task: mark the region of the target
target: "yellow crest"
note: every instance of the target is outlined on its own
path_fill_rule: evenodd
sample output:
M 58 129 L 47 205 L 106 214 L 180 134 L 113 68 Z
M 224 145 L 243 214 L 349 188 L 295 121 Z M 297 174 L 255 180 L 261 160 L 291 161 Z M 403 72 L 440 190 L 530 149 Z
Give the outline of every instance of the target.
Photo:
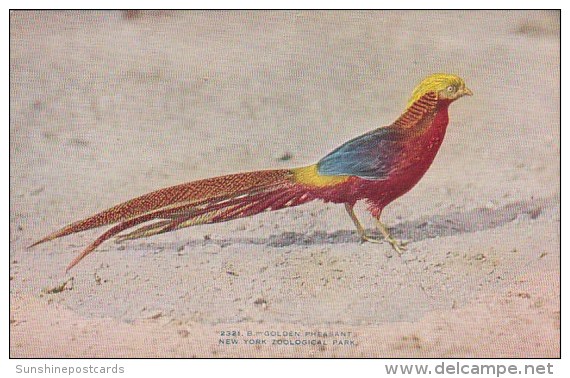
M 427 77 L 415 88 L 407 105 L 408 108 L 416 101 L 429 92 L 434 92 L 438 93 L 449 89 L 461 95 L 471 95 L 471 91 L 465 87 L 465 82 L 458 76 L 451 74 L 436 73 Z

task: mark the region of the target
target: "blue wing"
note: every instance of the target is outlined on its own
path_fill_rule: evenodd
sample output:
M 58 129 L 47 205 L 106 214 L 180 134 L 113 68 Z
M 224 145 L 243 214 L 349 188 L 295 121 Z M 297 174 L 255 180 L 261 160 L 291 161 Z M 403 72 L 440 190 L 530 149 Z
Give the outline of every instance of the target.
M 318 173 L 322 175 L 342 175 L 355 176 L 366 179 L 377 180 L 383 180 L 387 178 L 393 167 L 394 162 L 402 149 L 401 139 L 402 135 L 396 130 L 392 128 L 386 127 L 377 129 L 348 141 L 327 155 L 317 163 Z

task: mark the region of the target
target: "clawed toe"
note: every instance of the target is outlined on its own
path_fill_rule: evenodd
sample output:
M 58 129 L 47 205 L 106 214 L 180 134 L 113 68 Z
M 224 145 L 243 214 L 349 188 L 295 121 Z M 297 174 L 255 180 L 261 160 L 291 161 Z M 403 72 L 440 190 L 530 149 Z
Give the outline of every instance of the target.
M 401 255 L 403 252 L 407 250 L 406 244 L 407 246 L 408 242 L 399 241 L 401 242 L 399 242 L 395 239 L 386 239 L 391 245 L 392 247 L 397 253 Z
M 403 252 L 407 250 L 407 247 L 406 247 L 409 242 L 407 241 L 399 241 L 393 238 L 386 238 L 378 239 L 370 237 L 366 235 L 361 235 L 360 238 L 360 244 L 365 244 L 363 243 L 368 242 L 378 244 L 385 242 L 388 242 L 397 253 L 401 255 Z
M 382 243 L 385 240 L 381 239 L 377 239 L 370 237 L 366 235 L 362 235 L 360 241 L 361 244 L 363 244 L 366 242 L 368 242 L 378 244 Z

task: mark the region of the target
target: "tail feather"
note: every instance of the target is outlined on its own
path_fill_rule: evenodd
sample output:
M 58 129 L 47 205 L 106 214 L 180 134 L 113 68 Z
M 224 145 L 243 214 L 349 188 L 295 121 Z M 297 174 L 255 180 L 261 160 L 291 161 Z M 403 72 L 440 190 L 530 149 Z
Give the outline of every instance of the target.
M 291 187 L 284 191 L 282 187 L 277 188 L 273 187 L 266 192 L 257 193 L 230 199 L 215 200 L 199 209 L 187 209 L 188 205 L 184 205 L 180 208 L 151 212 L 122 222 L 108 230 L 80 253 L 66 268 L 67 272 L 105 241 L 115 236 L 121 232 L 135 226 L 163 216 L 168 217 L 173 211 L 177 213 L 186 209 L 189 215 L 177 217 L 167 221 L 163 221 L 144 226 L 124 236 L 118 236 L 121 240 L 137 238 L 160 234 L 191 226 L 226 221 L 257 214 L 267 210 L 275 210 L 292 206 L 292 200 L 301 197 L 296 193 L 296 187 Z
M 202 209 L 183 212 L 174 213 L 171 219 L 144 226 L 128 234 L 118 236 L 119 241 L 130 240 L 155 235 L 177 230 L 183 228 L 201 224 L 213 223 L 235 219 L 242 216 L 236 216 L 245 209 L 254 206 L 256 202 L 249 203 L 245 202 L 243 196 L 232 200 L 226 200 L 218 203 L 214 202 Z M 271 192 L 264 194 L 263 198 L 269 197 L 274 194 Z M 253 201 L 251 197 L 247 200 Z
M 172 219 L 159 222 L 138 228 L 134 231 L 124 235 L 117 236 L 118 241 L 131 240 L 160 234 L 200 224 L 213 223 L 231 220 L 245 216 L 244 212 L 252 207 L 256 206 L 257 202 L 245 203 L 241 198 L 236 201 L 228 201 L 221 204 L 214 204 L 199 211 L 194 211 L 189 214 L 183 212 L 175 214 Z M 263 197 L 269 197 L 274 194 L 270 192 Z
M 154 223 L 139 228 L 127 234 L 119 235 L 115 239 L 117 243 L 124 242 L 122 241 L 136 239 L 150 236 L 160 234 L 161 232 L 160 230 L 171 223 L 171 220 L 165 220 L 158 222 Z
M 292 194 L 287 191 L 283 192 L 277 192 L 267 193 L 269 195 L 261 196 L 254 201 L 240 205 L 219 214 L 212 218 L 211 223 L 219 222 L 225 220 L 229 220 L 254 215 L 267 210 L 271 207 L 272 204 L 282 203 L 283 198 L 290 198 Z M 273 210 L 276 210 L 283 207 L 279 207 Z
M 305 187 L 296 183 L 289 170 L 275 170 L 239 174 L 198 181 L 161 190 L 131 200 L 81 221 L 73 223 L 35 243 L 31 246 L 63 236 L 108 224 L 117 223 L 89 245 L 68 265 L 67 270 L 72 268 L 105 241 L 114 237 L 119 241 L 135 239 L 164 233 L 195 225 L 221 222 L 254 215 L 266 211 L 276 210 L 301 204 L 313 199 Z M 119 234 L 140 225 L 140 227 L 123 235 Z M 173 196 L 169 202 L 166 198 L 169 194 Z
M 214 198 L 230 197 L 254 190 L 261 190 L 266 187 L 285 182 L 290 183 L 292 173 L 288 170 L 268 170 L 235 174 L 195 181 L 155 191 L 120 204 L 87 218 L 71 224 L 30 245 L 29 248 L 48 241 L 75 233 L 127 220 L 153 211 L 179 207 L 184 204 L 188 205 L 205 203 Z

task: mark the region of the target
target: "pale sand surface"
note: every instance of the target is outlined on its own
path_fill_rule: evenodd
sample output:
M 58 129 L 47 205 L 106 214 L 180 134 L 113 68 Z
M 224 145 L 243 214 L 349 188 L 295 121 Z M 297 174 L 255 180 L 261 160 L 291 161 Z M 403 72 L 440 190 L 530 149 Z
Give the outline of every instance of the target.
M 558 357 L 560 339 L 559 30 L 557 13 L 539 12 L 256 12 L 145 13 L 129 19 L 120 13 L 18 13 L 11 13 L 10 236 L 11 357 L 226 357 L 280 356 L 343 357 Z M 427 74 L 440 71 L 461 74 L 476 95 L 452 105 L 448 133 L 433 166 L 417 187 L 387 208 L 383 216 L 397 237 L 410 240 L 409 250 L 399 258 L 385 245 L 361 244 L 342 206 L 318 203 L 223 224 L 196 227 L 152 238 L 120 244 L 107 242 L 67 275 L 63 270 L 76 253 L 103 230 L 82 233 L 26 250 L 27 245 L 61 226 L 151 190 L 201 178 L 239 171 L 307 165 L 348 139 L 396 119 L 415 84 Z M 303 336 L 283 339 L 318 339 L 328 345 L 245 345 L 246 332 L 298 332 Z M 338 337 L 304 336 L 316 332 L 343 332 L 354 345 L 331 345 Z M 73 277 L 60 293 L 45 293 Z M 221 337 L 221 331 L 240 331 L 240 337 Z M 371 228 L 364 205 L 356 210 Z M 238 345 L 220 345 L 220 339 L 238 339 Z M 276 337 L 258 336 L 268 342 Z

